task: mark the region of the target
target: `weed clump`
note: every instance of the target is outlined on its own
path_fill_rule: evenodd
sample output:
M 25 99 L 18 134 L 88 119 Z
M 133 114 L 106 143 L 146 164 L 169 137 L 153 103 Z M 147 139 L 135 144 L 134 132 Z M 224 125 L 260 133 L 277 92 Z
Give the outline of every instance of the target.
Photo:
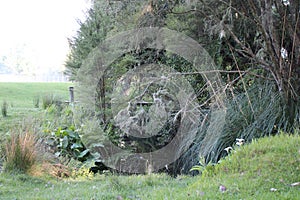
M 58 107 L 60 111 L 61 109 L 62 111 L 62 103 L 61 98 L 58 97 L 52 94 L 47 94 L 43 96 L 42 99 L 42 108 L 45 109 L 46 109 L 54 105 Z
M 1 112 L 3 117 L 7 117 L 8 107 L 8 103 L 4 100 L 1 107 Z
M 38 141 L 36 136 L 31 133 L 27 132 L 23 133 L 13 133 L 10 138 L 6 141 L 5 146 L 5 154 L 4 171 L 7 172 L 16 172 L 27 173 L 35 163 L 37 159 L 37 147 Z
M 40 98 L 38 95 L 36 96 L 35 96 L 33 100 L 34 108 L 39 108 Z

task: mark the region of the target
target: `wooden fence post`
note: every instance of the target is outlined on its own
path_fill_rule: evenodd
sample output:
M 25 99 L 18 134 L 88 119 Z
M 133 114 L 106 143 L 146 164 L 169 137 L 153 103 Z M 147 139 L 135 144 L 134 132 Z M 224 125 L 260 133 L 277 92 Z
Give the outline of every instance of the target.
M 72 87 L 69 87 L 70 97 L 70 103 L 74 103 L 74 87 L 70 86 Z

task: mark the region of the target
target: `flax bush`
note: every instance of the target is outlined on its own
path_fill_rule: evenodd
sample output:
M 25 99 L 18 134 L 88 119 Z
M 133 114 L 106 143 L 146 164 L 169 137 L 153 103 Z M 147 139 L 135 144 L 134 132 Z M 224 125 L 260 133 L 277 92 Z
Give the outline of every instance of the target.
M 188 150 L 174 163 L 174 167 L 177 173 L 180 172 L 187 173 L 193 166 L 198 164 L 199 160 L 199 155 L 205 157 L 206 162 L 216 163 L 223 157 L 227 155 L 225 148 L 236 144 L 236 138 L 243 138 L 247 144 L 248 143 L 255 139 L 267 136 L 277 135 L 280 131 L 291 132 L 299 127 L 299 121 L 300 111 L 298 105 L 298 109 L 293 111 L 295 118 L 292 126 L 289 125 L 287 114 L 292 114 L 290 113 L 286 113 L 286 106 L 283 102 L 282 97 L 279 92 L 276 91 L 273 84 L 266 82 L 264 83 L 257 83 L 251 87 L 250 87 L 243 93 L 239 93 L 228 95 L 227 106 L 226 123 L 221 132 L 214 131 L 209 136 L 206 125 L 199 129 L 194 142 Z

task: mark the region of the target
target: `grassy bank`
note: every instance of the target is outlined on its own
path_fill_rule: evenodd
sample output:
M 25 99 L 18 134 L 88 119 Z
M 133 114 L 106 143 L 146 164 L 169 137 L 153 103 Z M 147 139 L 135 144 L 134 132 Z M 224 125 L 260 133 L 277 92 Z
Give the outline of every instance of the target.
M 163 174 L 158 174 L 133 176 L 99 175 L 92 178 L 79 177 L 75 179 L 66 179 L 60 180 L 49 178 L 36 178 L 25 175 L 16 175 L 2 174 L 0 177 L 0 199 L 118 199 L 155 199 L 296 199 L 300 199 L 300 186 L 292 186 L 291 184 L 300 181 L 300 135 L 290 136 L 286 134 L 268 138 L 264 138 L 238 149 L 219 164 L 214 167 L 207 167 L 202 176 L 191 177 L 187 176 L 180 176 L 175 179 Z M 221 184 L 227 188 L 223 191 L 220 191 Z

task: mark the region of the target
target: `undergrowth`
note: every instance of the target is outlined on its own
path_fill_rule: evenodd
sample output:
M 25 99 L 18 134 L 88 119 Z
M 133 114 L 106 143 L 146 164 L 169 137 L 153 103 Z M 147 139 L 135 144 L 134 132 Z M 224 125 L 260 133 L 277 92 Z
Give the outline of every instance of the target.
M 212 167 L 205 168 L 201 176 L 180 176 L 173 178 L 165 174 L 138 175 L 126 176 L 117 176 L 112 174 L 100 175 L 93 175 L 89 173 L 84 168 L 80 169 L 76 175 L 66 178 L 60 180 L 47 177 L 36 178 L 25 175 L 19 175 L 11 176 L 5 173 L 0 176 L 0 183 L 1 187 L 0 198 L 5 199 L 48 199 L 151 199 L 227 199 L 300 199 L 300 186 L 293 186 L 293 183 L 300 182 L 300 137 L 298 133 L 292 135 L 281 133 L 280 135 L 254 140 L 251 143 L 235 149 L 232 153 L 220 162 Z M 220 190 L 221 186 L 225 188 Z

